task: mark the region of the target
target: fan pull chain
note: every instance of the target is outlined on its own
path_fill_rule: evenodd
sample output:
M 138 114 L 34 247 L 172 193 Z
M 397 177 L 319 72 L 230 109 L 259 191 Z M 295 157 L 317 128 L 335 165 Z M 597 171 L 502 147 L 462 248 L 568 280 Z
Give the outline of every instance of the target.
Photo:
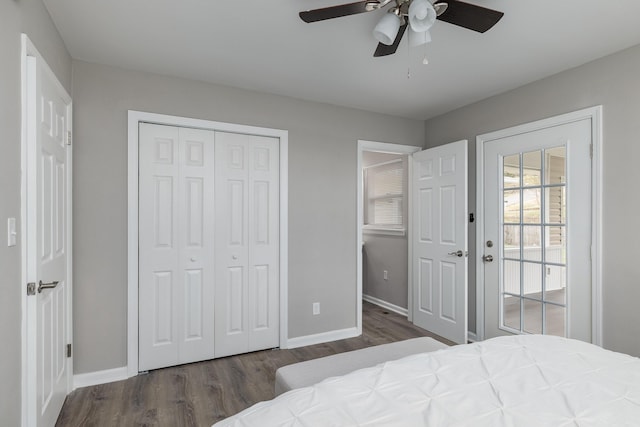
M 410 67 L 411 59 L 410 50 L 411 52 L 410 45 L 408 38 L 407 39 L 407 44 L 406 42 L 407 48 L 407 60 L 408 64 L 407 73 L 407 79 L 409 80 L 411 77 Z
M 425 50 L 424 57 L 422 62 L 424 65 L 428 65 L 429 63 L 427 56 L 427 44 L 425 44 Z

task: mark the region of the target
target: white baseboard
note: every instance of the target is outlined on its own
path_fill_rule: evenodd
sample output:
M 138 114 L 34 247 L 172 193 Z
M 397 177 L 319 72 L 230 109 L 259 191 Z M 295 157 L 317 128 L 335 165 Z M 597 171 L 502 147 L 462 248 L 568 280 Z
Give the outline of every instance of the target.
M 300 347 L 324 343 L 344 339 L 356 337 L 360 335 L 356 327 L 332 331 L 311 335 L 288 339 L 286 348 L 290 349 Z
M 367 295 L 363 295 L 363 300 L 379 306 L 393 312 L 397 313 L 406 317 L 408 317 L 408 309 L 404 308 L 398 306 L 383 300 Z
M 467 334 L 467 340 L 470 342 L 477 342 L 478 340 L 476 333 L 468 331 Z
M 113 382 L 127 379 L 128 377 L 127 366 L 123 367 L 81 374 L 74 375 L 73 379 L 74 389 Z

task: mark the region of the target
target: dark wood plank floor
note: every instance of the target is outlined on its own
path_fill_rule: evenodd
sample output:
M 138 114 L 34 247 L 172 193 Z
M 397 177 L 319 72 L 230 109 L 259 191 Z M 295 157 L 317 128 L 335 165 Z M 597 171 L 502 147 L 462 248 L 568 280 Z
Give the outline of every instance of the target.
M 68 396 L 57 423 L 57 427 L 70 426 L 209 426 L 260 401 L 274 398 L 275 371 L 281 366 L 356 349 L 422 336 L 431 336 L 444 342 L 451 343 L 409 323 L 406 318 L 369 303 L 363 302 L 363 334 L 359 337 L 289 350 L 268 350 L 157 370 L 122 381 L 75 390 Z

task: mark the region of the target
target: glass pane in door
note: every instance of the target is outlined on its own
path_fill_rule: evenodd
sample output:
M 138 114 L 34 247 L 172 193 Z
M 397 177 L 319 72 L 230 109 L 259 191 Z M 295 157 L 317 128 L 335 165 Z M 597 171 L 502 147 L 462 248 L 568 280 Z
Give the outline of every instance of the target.
M 524 320 L 523 331 L 528 333 L 535 334 L 541 334 L 543 325 L 542 308 L 542 302 L 538 301 L 526 300 L 525 298 L 524 303 Z
M 545 334 L 551 335 L 562 336 L 566 336 L 566 307 L 558 305 L 550 304 L 545 304 Z
M 566 328 L 566 250 L 567 246 L 566 231 L 566 148 L 562 146 L 553 148 L 520 153 L 503 157 L 503 180 L 501 225 L 503 230 L 501 292 L 502 328 L 512 332 L 527 333 L 542 333 L 565 336 Z
M 516 188 L 520 187 L 520 157 L 517 153 L 516 155 L 508 156 L 504 157 L 503 164 L 503 188 Z

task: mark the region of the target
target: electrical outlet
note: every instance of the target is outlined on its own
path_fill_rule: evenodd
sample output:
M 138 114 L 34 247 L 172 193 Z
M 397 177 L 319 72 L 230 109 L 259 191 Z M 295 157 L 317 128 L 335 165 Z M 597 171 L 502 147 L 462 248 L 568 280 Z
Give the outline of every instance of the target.
M 389 271 L 385 270 L 383 272 L 383 278 L 385 281 L 388 280 L 388 272 Z
M 319 302 L 315 302 L 312 307 L 313 315 L 319 315 L 320 313 L 320 304 Z

